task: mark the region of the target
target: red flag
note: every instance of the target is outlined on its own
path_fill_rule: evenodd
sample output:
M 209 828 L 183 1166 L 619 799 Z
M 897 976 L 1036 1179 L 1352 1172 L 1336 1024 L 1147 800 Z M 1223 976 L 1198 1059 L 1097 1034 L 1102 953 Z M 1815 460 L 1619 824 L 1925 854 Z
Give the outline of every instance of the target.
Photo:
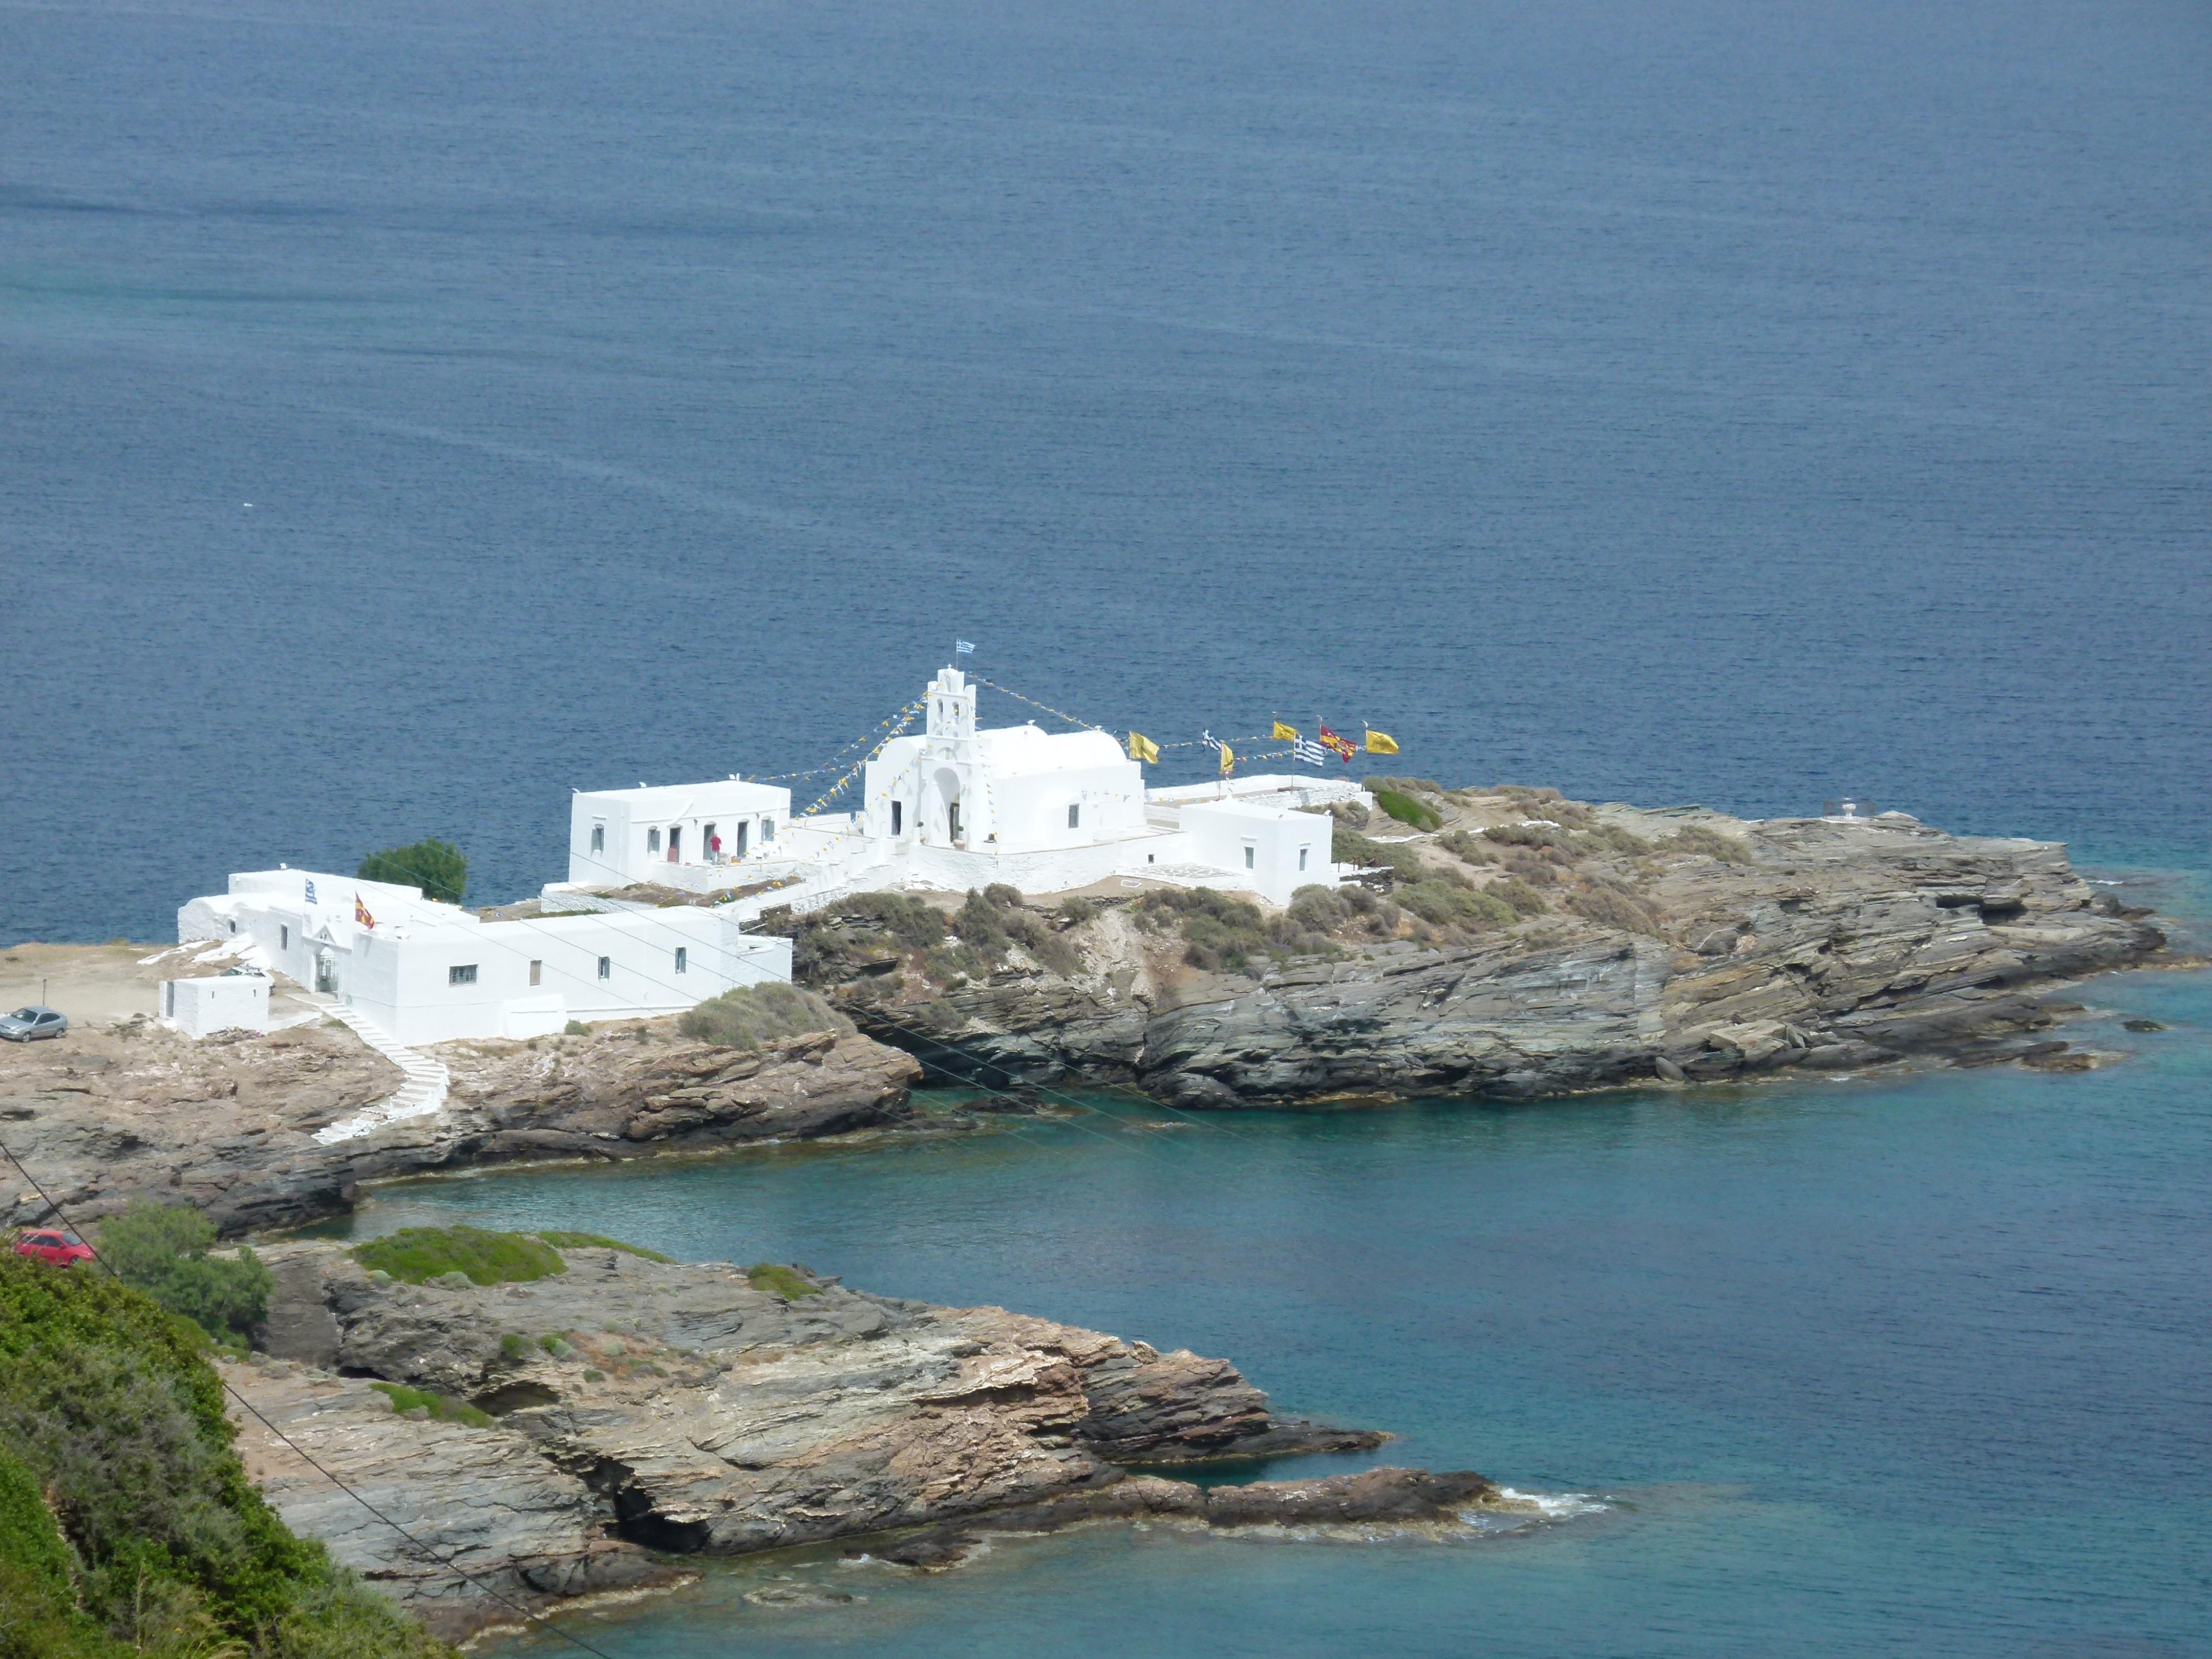
M 373 915 L 368 912 L 360 895 L 356 892 L 356 918 L 357 924 L 364 927 L 374 929 L 375 923 Z
M 1319 740 L 1322 745 L 1336 753 L 1347 766 L 1358 750 L 1357 746 L 1346 738 L 1333 731 L 1324 724 L 1319 727 Z

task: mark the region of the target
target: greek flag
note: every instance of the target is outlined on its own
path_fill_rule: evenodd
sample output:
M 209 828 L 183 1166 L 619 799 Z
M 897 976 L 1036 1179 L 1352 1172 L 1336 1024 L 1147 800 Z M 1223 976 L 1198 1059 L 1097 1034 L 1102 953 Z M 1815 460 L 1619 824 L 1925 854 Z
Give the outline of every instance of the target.
M 973 654 L 975 649 L 974 642 L 964 640 L 956 640 L 956 653 L 961 655 Z
M 1317 741 L 1309 738 L 1301 738 L 1294 744 L 1292 752 L 1296 763 L 1310 764 L 1318 767 L 1325 764 L 1323 750 Z
M 313 879 L 307 879 L 305 883 L 304 900 L 307 904 L 313 905 L 317 903 L 315 884 Z

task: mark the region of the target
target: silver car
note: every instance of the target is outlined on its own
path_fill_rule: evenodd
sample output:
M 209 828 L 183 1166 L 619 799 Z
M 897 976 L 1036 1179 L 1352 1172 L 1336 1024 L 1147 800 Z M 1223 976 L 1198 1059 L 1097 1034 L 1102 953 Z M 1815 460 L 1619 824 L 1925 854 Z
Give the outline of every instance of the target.
M 59 1036 L 69 1029 L 66 1016 L 51 1008 L 33 1005 L 24 1006 L 0 1018 L 0 1037 L 19 1042 Z

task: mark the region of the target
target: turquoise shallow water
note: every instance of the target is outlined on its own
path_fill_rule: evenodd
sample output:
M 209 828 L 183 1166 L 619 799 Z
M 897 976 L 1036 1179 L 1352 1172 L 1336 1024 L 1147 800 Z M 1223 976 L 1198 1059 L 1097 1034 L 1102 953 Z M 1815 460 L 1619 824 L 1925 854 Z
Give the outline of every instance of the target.
M 2212 984 L 2203 975 L 2134 975 L 2094 988 L 2101 1017 L 2074 1034 L 2130 1057 L 2093 1074 L 1969 1073 L 1622 1096 L 1540 1106 L 1434 1105 L 1182 1125 L 1139 1102 L 1102 1101 L 1102 1116 L 958 1143 L 785 1151 L 672 1166 L 495 1175 L 386 1189 L 359 1217 L 363 1231 L 434 1219 L 599 1228 L 693 1258 L 798 1260 L 866 1287 L 957 1303 L 992 1302 L 1235 1359 L 1285 1407 L 1396 1431 L 1388 1460 L 1481 1469 L 1524 1492 L 1596 1496 L 1606 1509 L 1510 1536 L 1449 1543 L 1253 1540 L 1112 1529 L 1002 1546 L 974 1567 L 926 1580 L 820 1558 L 711 1571 L 699 1589 L 584 1621 L 611 1654 L 678 1659 L 708 1654 L 1466 1653 L 2191 1653 L 2207 1648 L 2212 1469 Z M 772 1609 L 741 1599 L 774 1574 L 864 1596 L 851 1605 Z M 2120 1016 L 2156 1018 L 2166 1032 L 2125 1033 Z

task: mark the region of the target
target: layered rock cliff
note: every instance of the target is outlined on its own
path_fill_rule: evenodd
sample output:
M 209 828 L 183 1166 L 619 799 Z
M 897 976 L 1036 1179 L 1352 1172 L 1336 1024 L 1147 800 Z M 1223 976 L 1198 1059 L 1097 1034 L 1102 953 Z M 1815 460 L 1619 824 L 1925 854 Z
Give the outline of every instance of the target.
M 2154 924 L 2075 875 L 2059 844 L 1949 836 L 1906 819 L 1754 821 L 1583 805 L 1534 793 L 1430 791 L 1419 802 L 1435 829 L 1352 836 L 1353 854 L 1373 860 L 1372 891 L 1300 901 L 1284 914 L 1152 890 L 1032 915 L 1052 937 L 948 970 L 946 950 L 897 954 L 867 916 L 816 919 L 805 951 L 817 985 L 868 1031 L 982 1081 L 1076 1079 L 1126 1084 L 1183 1107 L 1218 1108 L 1346 1096 L 1548 1095 L 1628 1084 L 1929 1062 L 2081 1065 L 2047 1030 L 2077 1006 L 2049 994 L 2070 980 L 2151 959 L 2165 943 Z
M 860 1036 L 816 1032 L 745 1051 L 681 1038 L 669 1022 L 600 1027 L 589 1036 L 446 1047 L 453 1087 L 445 1109 L 325 1146 L 315 1133 L 390 1096 L 403 1081 L 398 1070 L 335 1024 L 192 1040 L 143 1018 L 104 1028 L 82 1027 L 59 1041 L 0 1047 L 0 1126 L 48 1194 L 79 1222 L 116 1212 L 138 1194 L 199 1208 L 226 1234 L 290 1225 L 349 1210 L 362 1182 L 465 1164 L 550 1158 L 621 1158 L 901 1124 L 920 1068 L 908 1056 Z M 0 1224 L 43 1220 L 45 1202 L 20 1179 L 0 1181 Z
M 931 1565 L 951 1558 L 976 1526 L 1035 1528 L 1102 1516 L 1153 1514 L 1214 1526 L 1369 1520 L 1437 1521 L 1504 1498 L 1481 1476 L 1405 1471 L 1242 1486 L 1231 1496 L 1127 1469 L 1287 1451 L 1370 1449 L 1385 1437 L 1285 1419 L 1231 1364 L 992 1308 L 951 1309 L 863 1293 L 797 1269 L 764 1278 L 726 1264 L 675 1265 L 600 1246 L 562 1250 L 566 1272 L 526 1282 L 481 1286 L 454 1273 L 415 1286 L 365 1270 L 343 1245 L 297 1242 L 265 1251 L 277 1283 L 264 1339 L 271 1358 L 228 1367 L 229 1378 L 257 1410 L 428 1547 L 428 1555 L 366 1516 L 251 1416 L 241 1413 L 241 1455 L 289 1522 L 450 1631 L 500 1615 L 453 1568 L 535 1604 L 587 1590 L 667 1581 L 672 1555 L 724 1554 L 923 1528 L 872 1543 L 880 1558 Z

